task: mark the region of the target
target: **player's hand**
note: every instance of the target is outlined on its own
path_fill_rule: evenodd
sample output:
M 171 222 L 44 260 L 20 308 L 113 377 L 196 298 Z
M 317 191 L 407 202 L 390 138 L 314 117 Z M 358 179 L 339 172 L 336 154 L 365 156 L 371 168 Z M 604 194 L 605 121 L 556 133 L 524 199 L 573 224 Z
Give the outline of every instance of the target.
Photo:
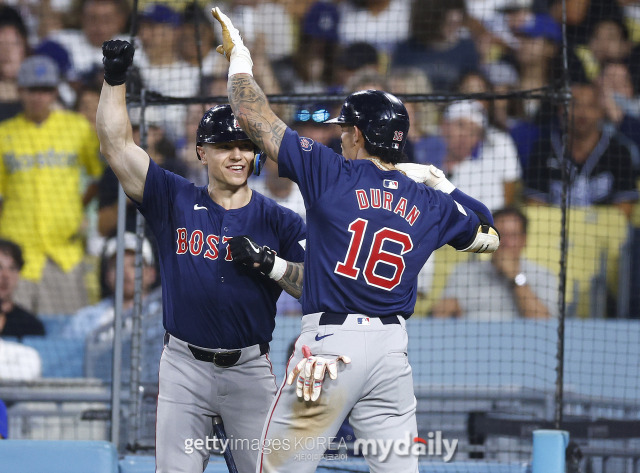
M 120 85 L 125 83 L 127 70 L 132 64 L 135 50 L 132 44 L 126 41 L 120 40 L 110 40 L 104 42 L 102 46 L 104 71 L 104 78 L 107 83 L 112 86 Z
M 394 166 L 405 174 L 410 178 L 416 182 L 423 183 L 429 187 L 448 193 L 452 192 L 455 188 L 447 178 L 442 170 L 432 165 L 425 165 L 413 163 L 399 163 Z
M 228 242 L 233 260 L 236 263 L 256 269 L 265 275 L 269 274 L 273 268 L 275 261 L 276 253 L 267 246 L 260 246 L 253 241 L 250 237 L 246 235 L 232 237 Z
M 230 60 L 232 51 L 236 45 L 240 46 L 244 46 L 242 39 L 238 30 L 233 25 L 229 17 L 222 13 L 218 7 L 214 7 L 211 11 L 214 18 L 221 24 L 223 43 L 222 45 L 217 46 L 216 51 L 224 56 L 228 60 Z
M 328 372 L 331 379 L 337 379 L 338 361 L 348 365 L 351 361 L 349 357 L 344 355 L 339 356 L 334 359 L 311 355 L 309 347 L 305 345 L 302 348 L 304 357 L 294 368 L 289 374 L 287 378 L 287 384 L 290 386 L 297 377 L 296 392 L 298 397 L 302 398 L 306 401 L 315 401 L 319 398 L 326 373 Z

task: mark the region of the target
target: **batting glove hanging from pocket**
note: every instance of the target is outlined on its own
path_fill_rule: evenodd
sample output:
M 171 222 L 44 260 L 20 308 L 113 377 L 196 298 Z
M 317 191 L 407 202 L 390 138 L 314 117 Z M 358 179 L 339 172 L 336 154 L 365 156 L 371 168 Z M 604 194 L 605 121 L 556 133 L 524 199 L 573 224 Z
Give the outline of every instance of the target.
M 338 367 L 338 361 L 348 365 L 352 361 L 348 356 L 342 355 L 335 358 L 329 358 L 312 355 L 308 346 L 303 345 L 302 350 L 304 357 L 294 368 L 289 374 L 287 378 L 287 385 L 292 385 L 295 378 L 297 378 L 296 387 L 296 393 L 299 398 L 304 398 L 305 401 L 316 401 L 320 396 L 325 376 L 328 372 L 330 379 L 337 379 Z

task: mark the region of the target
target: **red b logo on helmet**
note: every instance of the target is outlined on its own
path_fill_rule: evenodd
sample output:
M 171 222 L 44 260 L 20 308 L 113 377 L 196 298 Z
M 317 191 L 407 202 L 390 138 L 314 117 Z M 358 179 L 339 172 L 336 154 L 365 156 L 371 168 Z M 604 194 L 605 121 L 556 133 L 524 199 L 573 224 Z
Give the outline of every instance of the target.
M 240 126 L 236 118 L 234 116 L 233 121 L 233 127 L 239 129 L 240 129 Z
M 394 133 L 393 140 L 396 141 L 402 141 L 404 133 L 401 131 L 395 131 Z

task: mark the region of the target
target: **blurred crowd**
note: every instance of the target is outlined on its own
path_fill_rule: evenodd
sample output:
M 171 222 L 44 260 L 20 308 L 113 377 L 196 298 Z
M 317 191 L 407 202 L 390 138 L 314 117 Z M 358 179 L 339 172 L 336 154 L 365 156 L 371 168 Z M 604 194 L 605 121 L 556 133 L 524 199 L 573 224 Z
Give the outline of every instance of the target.
M 215 3 L 234 20 L 253 56 L 255 78 L 267 94 L 343 95 L 367 88 L 384 89 L 404 98 L 412 120 L 405 160 L 441 167 L 454 184 L 501 214 L 508 247 L 492 261 L 476 262 L 491 265 L 498 298 L 510 301 L 497 319 L 557 317 L 556 274 L 523 259 L 527 228 L 522 206 L 559 206 L 567 193 L 572 207 L 608 207 L 622 214 L 626 223 L 640 224 L 636 209 L 640 159 L 640 0 L 567 0 L 567 49 L 564 57 L 560 0 L 229 0 Z M 195 131 L 204 112 L 213 103 L 226 101 L 226 60 L 214 50 L 221 39 L 209 12 L 212 4 L 170 0 L 158 3 L 141 0 L 135 15 L 129 0 L 0 0 L 0 314 L 0 335 L 15 337 L 45 334 L 36 317 L 57 315 L 70 319 L 60 334 L 82 338 L 112 322 L 114 263 L 118 181 L 101 157 L 94 124 L 102 82 L 102 42 L 115 38 L 135 41 L 134 70 L 126 84 L 131 95 L 144 90 L 168 97 L 208 97 L 211 103 L 167 106 L 129 109 L 136 141 L 140 141 L 140 125 L 144 118 L 146 148 L 156 163 L 203 186 L 207 174 L 195 155 Z M 291 105 L 278 105 L 278 112 L 296 132 L 340 151 L 338 129 L 321 123 L 338 112 L 340 103 L 295 100 Z M 439 317 L 465 317 L 464 300 L 478 269 L 472 265 L 451 275 L 443 296 L 427 312 Z M 294 183 L 278 177 L 276 167 L 269 160 L 261 176 L 250 180 L 251 187 L 304 216 L 305 207 Z M 157 288 L 153 241 L 145 241 L 143 290 L 147 295 Z M 20 348 L 0 339 L 0 380 L 5 357 L 27 360 L 33 353 L 15 355 Z M 279 303 L 280 314 L 299 314 L 299 303 L 284 294 Z M 127 231 L 135 232 L 135 208 L 127 202 Z M 566 108 L 561 94 L 550 94 L 568 85 L 572 95 Z M 127 256 L 125 287 L 132 286 L 132 260 Z M 492 320 L 491 314 L 467 311 L 471 319 Z M 530 274 L 526 284 L 511 284 L 525 269 Z M 446 94 L 468 94 L 464 100 L 446 100 Z M 30 373 L 37 377 L 40 365 L 32 360 Z M 428 282 L 438 277 L 437 273 L 424 276 Z M 136 247 L 128 240 L 127 254 Z M 124 291 L 130 305 L 134 295 Z

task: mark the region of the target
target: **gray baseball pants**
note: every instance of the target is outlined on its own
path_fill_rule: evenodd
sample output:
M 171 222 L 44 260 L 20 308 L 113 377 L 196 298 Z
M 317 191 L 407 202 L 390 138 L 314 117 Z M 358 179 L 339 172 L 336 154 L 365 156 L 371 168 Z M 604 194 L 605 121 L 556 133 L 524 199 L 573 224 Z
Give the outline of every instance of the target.
M 185 342 L 171 336 L 165 346 L 160 363 L 156 434 L 156 473 L 203 473 L 209 459 L 208 439 L 214 441 L 212 418 L 217 415 L 221 416 L 227 436 L 232 441 L 231 449 L 239 473 L 254 473 L 259 451 L 259 441 L 265 419 L 277 388 L 268 354 L 261 355 L 259 345 L 243 348 L 240 358 L 233 366 L 225 368 L 210 362 L 197 360 Z M 214 352 L 222 350 L 209 350 L 196 347 L 207 352 Z
M 343 365 L 339 362 L 338 380 L 325 379 L 320 398 L 315 402 L 307 402 L 297 397 L 294 384 L 290 386 L 284 383 L 276 395 L 262 437 L 262 452 L 256 469 L 257 473 L 312 473 L 347 415 L 357 438 L 374 442 L 412 439 L 417 436 L 416 407 L 411 368 L 407 356 L 408 338 L 403 317 L 379 319 L 358 314 L 332 314 L 339 317 L 330 317 L 319 313 L 303 316 L 301 334 L 296 342 L 294 354 L 287 367 L 287 375 L 302 358 L 302 345 L 309 346 L 312 354 L 326 357 L 349 356 L 352 364 Z M 371 449 L 364 455 L 372 473 L 418 473 L 418 459 L 417 455 L 390 454 L 385 458 Z

